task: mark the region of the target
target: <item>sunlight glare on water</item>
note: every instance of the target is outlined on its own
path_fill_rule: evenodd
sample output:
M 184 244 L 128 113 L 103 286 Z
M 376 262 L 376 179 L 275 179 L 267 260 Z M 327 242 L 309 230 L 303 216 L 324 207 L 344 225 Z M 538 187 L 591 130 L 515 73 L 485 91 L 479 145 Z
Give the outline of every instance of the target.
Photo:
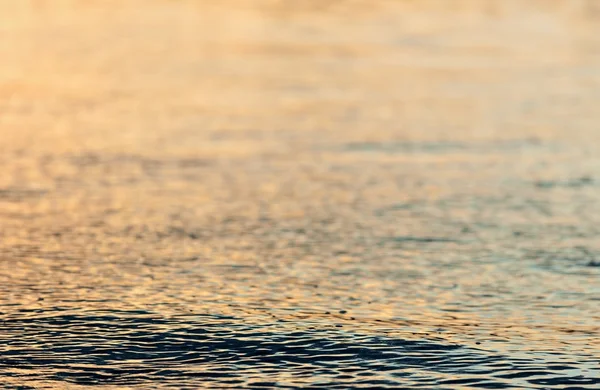
M 30 389 L 78 389 L 101 385 L 117 388 L 448 388 L 598 388 L 600 384 L 600 4 L 594 0 L 340 0 L 318 1 L 236 0 L 0 1 L 0 387 Z

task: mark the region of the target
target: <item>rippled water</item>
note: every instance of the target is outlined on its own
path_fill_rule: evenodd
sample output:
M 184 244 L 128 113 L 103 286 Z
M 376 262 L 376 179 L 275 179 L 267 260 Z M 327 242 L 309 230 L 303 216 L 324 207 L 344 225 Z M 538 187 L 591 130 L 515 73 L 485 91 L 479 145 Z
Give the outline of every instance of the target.
M 308 1 L 234 0 L 22 1 L 0 0 L 0 331 L 0 387 L 25 389 L 134 388 L 464 388 L 600 388 L 600 7 L 595 0 Z

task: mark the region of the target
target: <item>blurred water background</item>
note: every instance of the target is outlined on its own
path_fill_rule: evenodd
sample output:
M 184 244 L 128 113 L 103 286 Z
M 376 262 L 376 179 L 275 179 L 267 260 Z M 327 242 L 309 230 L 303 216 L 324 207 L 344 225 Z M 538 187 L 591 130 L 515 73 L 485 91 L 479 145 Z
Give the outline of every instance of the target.
M 593 0 L 219 0 L 55 0 L 0 0 L 0 387 L 25 389 L 140 388 L 468 388 L 598 389 L 600 383 L 600 2 Z

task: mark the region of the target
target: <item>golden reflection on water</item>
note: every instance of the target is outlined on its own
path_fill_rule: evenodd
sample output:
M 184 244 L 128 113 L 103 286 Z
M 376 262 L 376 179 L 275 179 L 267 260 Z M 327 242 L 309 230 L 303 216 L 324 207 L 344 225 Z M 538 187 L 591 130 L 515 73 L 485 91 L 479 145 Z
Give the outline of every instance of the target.
M 235 315 L 257 323 L 281 319 L 291 328 L 340 325 L 354 332 L 397 335 L 403 338 L 433 338 L 510 353 L 539 349 L 599 354 L 598 268 L 591 265 L 598 254 L 599 181 L 600 11 L 595 1 L 272 1 L 5 1 L 0 1 L 0 219 L 0 311 L 6 313 L 23 308 L 82 310 L 145 309 L 170 317 L 185 313 Z

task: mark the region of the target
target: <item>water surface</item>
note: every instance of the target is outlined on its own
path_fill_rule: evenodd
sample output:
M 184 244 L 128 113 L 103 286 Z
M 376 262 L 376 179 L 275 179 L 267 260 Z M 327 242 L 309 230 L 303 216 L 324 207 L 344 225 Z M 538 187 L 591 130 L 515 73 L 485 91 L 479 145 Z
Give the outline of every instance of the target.
M 428 1 L 203 1 L 167 0 L 20 2 L 0 0 L 0 384 L 7 388 L 35 389 L 124 388 L 528 388 L 598 388 L 600 384 L 600 109 L 600 9 L 595 1 L 476 0 Z

